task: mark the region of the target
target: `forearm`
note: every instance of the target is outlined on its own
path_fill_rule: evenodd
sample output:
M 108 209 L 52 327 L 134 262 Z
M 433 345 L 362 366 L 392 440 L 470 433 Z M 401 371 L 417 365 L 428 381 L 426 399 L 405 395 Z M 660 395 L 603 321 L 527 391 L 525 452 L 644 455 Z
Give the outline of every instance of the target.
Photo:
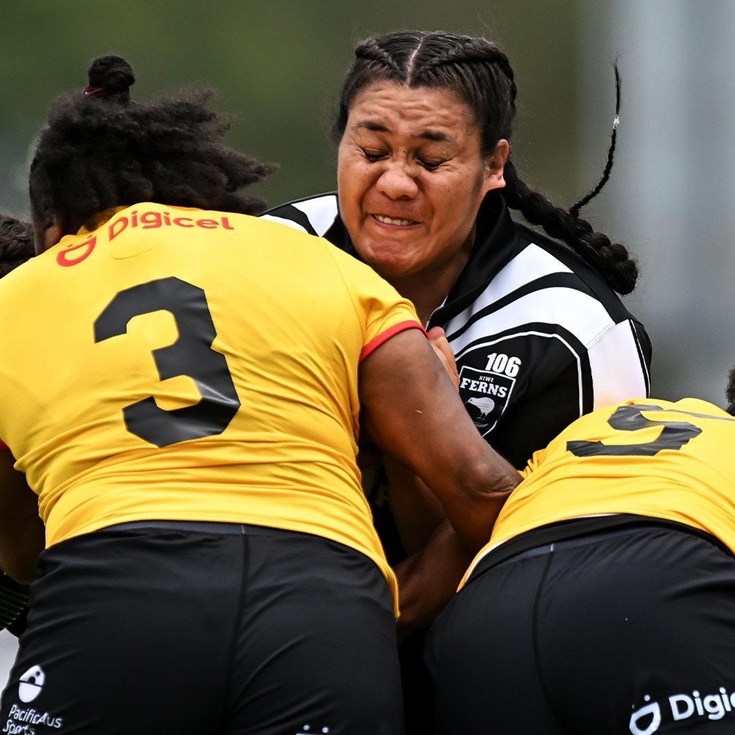
M 388 487 L 387 496 L 391 514 L 404 549 L 409 556 L 424 548 L 438 526 L 446 520 L 446 514 L 440 502 L 427 486 L 409 469 L 387 456 L 383 459 Z
M 399 585 L 399 601 L 401 614 L 398 620 L 398 631 L 399 639 L 404 637 L 416 629 L 429 626 L 436 616 L 453 596 L 464 573 L 472 560 L 473 554 L 457 536 L 449 522 L 445 521 L 436 528 L 434 533 L 422 550 L 397 565 L 395 569 Z
M 437 497 L 456 531 L 469 547 L 477 549 L 489 538 L 491 528 L 505 500 L 520 479 L 515 469 L 487 445 L 468 416 L 454 387 L 426 340 L 417 332 L 404 332 L 390 339 L 369 356 L 361 366 L 361 397 L 366 423 L 376 443 L 385 453 L 417 474 Z
M 24 474 L 15 470 L 13 458 L 7 450 L 1 450 L 0 455 L 0 569 L 17 582 L 27 584 L 32 580 L 38 555 L 43 550 L 45 541 L 44 527 L 38 513 L 38 502 L 36 494 L 28 487 Z

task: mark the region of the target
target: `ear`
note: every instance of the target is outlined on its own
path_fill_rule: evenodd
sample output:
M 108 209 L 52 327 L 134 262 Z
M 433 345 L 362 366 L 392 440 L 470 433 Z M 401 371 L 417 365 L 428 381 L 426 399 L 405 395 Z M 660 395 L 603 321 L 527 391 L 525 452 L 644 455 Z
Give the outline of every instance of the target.
M 505 187 L 504 170 L 505 164 L 510 154 L 510 143 L 505 139 L 500 139 L 497 143 L 492 153 L 485 159 L 486 173 L 485 178 L 486 192 L 495 189 Z

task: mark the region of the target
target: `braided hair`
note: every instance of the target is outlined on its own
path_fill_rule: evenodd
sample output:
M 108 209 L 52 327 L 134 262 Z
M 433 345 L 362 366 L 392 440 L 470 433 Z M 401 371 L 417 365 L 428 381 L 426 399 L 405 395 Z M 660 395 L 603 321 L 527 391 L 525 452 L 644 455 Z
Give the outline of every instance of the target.
M 262 211 L 265 205 L 261 200 L 242 195 L 238 190 L 261 179 L 276 168 L 225 146 L 221 141 L 230 124 L 209 108 L 213 92 L 201 91 L 147 103 L 131 102 L 129 90 L 135 81 L 132 67 L 120 56 L 105 56 L 95 60 L 89 69 L 89 84 L 83 91 L 60 98 L 51 106 L 45 127 L 40 134 L 31 167 L 29 185 L 35 224 L 49 228 L 55 217 L 61 220 L 68 231 L 75 231 L 96 213 L 113 207 L 151 201 L 163 204 L 253 214 Z
M 491 42 L 483 38 L 440 32 L 402 31 L 365 39 L 355 48 L 355 60 L 346 75 L 332 132 L 335 140 L 340 140 L 346 128 L 350 108 L 358 92 L 364 87 L 377 81 L 388 81 L 411 87 L 443 88 L 453 91 L 473 110 L 480 129 L 483 156 L 490 155 L 500 139 L 510 140 L 516 112 L 517 89 L 512 68 L 506 55 Z M 556 206 L 543 195 L 530 189 L 519 176 L 511 157 L 507 159 L 504 171 L 506 186 L 501 192 L 510 208 L 520 211 L 529 223 L 540 226 L 550 235 L 565 242 L 596 270 L 616 292 L 626 294 L 634 289 L 638 274 L 638 267 L 623 244 L 611 242 L 605 234 L 595 231 L 587 221 L 579 217 L 579 210 L 600 191 L 609 176 L 615 140 L 613 136 L 605 172 L 596 189 L 569 209 Z
M 22 264 L 34 255 L 33 229 L 31 223 L 16 218 L 8 214 L 0 213 L 0 277 L 7 275 L 10 271 Z

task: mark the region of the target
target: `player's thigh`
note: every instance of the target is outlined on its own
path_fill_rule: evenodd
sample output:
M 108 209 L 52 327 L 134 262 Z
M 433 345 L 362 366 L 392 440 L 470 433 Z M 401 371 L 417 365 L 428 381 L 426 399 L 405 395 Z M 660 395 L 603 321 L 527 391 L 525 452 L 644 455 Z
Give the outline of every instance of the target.
M 402 732 L 402 713 L 392 597 L 385 578 L 373 561 L 359 553 L 339 544 L 310 535 L 286 532 L 250 537 L 250 567 L 237 651 L 237 667 L 233 676 L 233 689 L 227 733 L 242 735 L 249 733 L 268 734 L 348 732 L 352 735 L 389 735 Z
M 689 533 L 660 528 L 636 532 L 597 543 L 556 552 L 539 609 L 539 653 L 546 684 L 559 710 L 583 731 L 601 733 L 713 733 L 735 731 L 735 579 L 735 558 L 718 546 Z
M 477 574 L 443 611 L 430 631 L 426 657 L 433 676 L 439 731 L 444 735 L 486 735 L 493 732 L 508 735 L 527 735 L 531 733 L 561 735 L 554 713 L 550 710 L 536 670 L 534 645 L 533 616 L 537 590 L 545 572 L 546 558 L 539 556 L 508 561 Z

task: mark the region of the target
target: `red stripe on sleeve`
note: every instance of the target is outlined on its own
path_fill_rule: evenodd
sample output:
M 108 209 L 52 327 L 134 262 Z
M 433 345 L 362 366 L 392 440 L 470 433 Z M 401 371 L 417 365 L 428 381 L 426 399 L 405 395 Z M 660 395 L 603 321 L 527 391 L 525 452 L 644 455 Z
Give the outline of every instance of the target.
M 365 345 L 361 351 L 359 358 L 361 362 L 365 358 L 386 341 L 400 332 L 410 329 L 420 329 L 427 336 L 426 330 L 418 322 L 412 321 L 406 321 L 395 325 L 375 338 Z

